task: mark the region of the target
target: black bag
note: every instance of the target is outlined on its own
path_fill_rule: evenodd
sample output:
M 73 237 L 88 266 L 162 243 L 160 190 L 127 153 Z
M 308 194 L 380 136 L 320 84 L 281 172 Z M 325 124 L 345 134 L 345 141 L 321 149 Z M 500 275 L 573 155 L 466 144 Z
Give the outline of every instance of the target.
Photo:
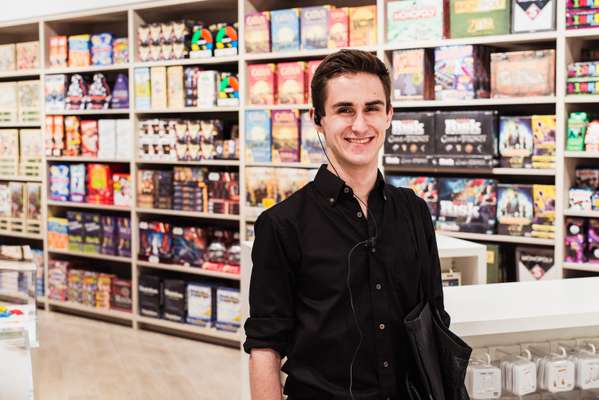
M 410 217 L 415 233 L 417 245 L 416 249 L 421 270 L 419 286 L 420 303 L 404 317 L 404 323 L 410 342 L 413 358 L 416 364 L 415 376 L 406 375 L 406 388 L 412 400 L 470 400 L 464 384 L 466 370 L 472 349 L 462 340 L 450 331 L 443 321 L 439 311 L 433 301 L 431 270 L 436 265 L 431 260 L 428 250 L 422 223 L 416 223 L 410 211 Z M 416 202 L 412 200 L 410 210 L 417 210 L 419 206 Z M 411 194 L 407 197 L 415 199 L 415 195 Z

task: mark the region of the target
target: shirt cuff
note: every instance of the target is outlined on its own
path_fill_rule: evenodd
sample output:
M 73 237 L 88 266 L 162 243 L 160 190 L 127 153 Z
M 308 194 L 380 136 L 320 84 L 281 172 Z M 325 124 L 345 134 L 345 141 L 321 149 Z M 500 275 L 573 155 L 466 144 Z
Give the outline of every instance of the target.
M 249 354 L 253 348 L 268 348 L 276 351 L 280 354 L 281 358 L 286 357 L 289 343 L 289 336 L 294 326 L 294 319 L 282 318 L 263 318 L 249 317 L 246 321 L 244 326 L 247 338 L 243 346 L 245 352 Z

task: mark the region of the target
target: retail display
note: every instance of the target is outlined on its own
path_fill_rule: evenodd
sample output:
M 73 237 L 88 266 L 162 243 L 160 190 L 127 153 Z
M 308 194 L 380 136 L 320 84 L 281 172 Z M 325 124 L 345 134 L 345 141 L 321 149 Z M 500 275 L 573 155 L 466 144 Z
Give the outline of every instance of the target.
M 41 164 L 43 153 L 43 145 L 41 141 L 42 136 L 39 129 L 0 129 L 0 174 L 6 176 L 16 176 L 21 175 L 33 178 L 41 176 Z
M 265 53 L 270 52 L 270 44 L 271 40 L 270 33 L 270 12 L 256 12 L 245 15 L 245 48 L 247 53 Z
M 412 189 L 416 195 L 425 200 L 430 212 L 433 221 L 436 221 L 438 215 L 439 199 L 439 194 L 438 179 L 433 177 L 427 177 L 421 176 L 417 177 L 397 176 L 390 175 L 386 177 L 388 183 L 396 187 L 400 187 Z
M 431 58 L 432 54 L 425 49 L 417 49 L 415 50 L 398 50 L 393 52 L 393 58 L 392 62 L 393 68 L 392 76 L 393 82 L 393 100 L 426 100 L 433 99 L 434 95 L 434 84 L 432 67 L 433 65 Z
M 586 211 L 599 210 L 599 169 L 595 168 L 578 167 L 575 172 L 575 184 L 570 188 L 568 193 L 570 210 Z
M 437 163 L 435 158 L 435 144 L 436 140 L 435 123 L 435 113 L 431 112 L 422 112 L 418 113 L 395 113 L 387 134 L 384 149 L 384 163 L 387 165 L 403 165 L 407 164 L 416 165 L 432 165 Z
M 0 123 L 39 123 L 40 119 L 40 80 L 25 80 L 16 82 L 4 82 L 0 83 Z
M 566 28 L 569 29 L 591 28 L 599 26 L 597 21 L 597 17 L 599 14 L 599 6 L 593 1 L 580 1 L 574 0 L 572 1 L 567 1 L 566 8 Z
M 407 0 L 387 1 L 387 43 L 393 43 L 408 42 L 414 40 L 440 40 L 447 36 L 445 20 L 448 13 L 448 3 L 441 0 L 421 0 L 417 1 Z
M 0 45 L 0 71 L 4 72 L 36 69 L 39 68 L 39 41 L 32 41 L 30 42 L 24 42 L 13 44 L 6 44 Z
M 326 5 L 324 6 L 317 6 L 301 8 L 300 13 L 301 39 L 301 48 L 304 50 L 323 49 L 328 47 L 329 35 L 329 22 L 331 7 Z
M 119 64 L 128 62 L 128 42 L 127 38 L 116 38 L 110 33 L 101 33 L 97 34 L 83 34 L 67 36 L 62 35 L 50 37 L 49 55 L 50 67 L 84 67 L 92 65 L 108 65 Z
M 555 91 L 555 50 L 537 50 L 533 51 L 527 51 L 503 53 L 491 53 L 491 97 L 541 96 L 547 96 L 554 95 Z
M 103 73 L 95 73 L 90 84 L 85 76 L 78 74 L 71 75 L 70 78 L 63 74 L 53 75 L 49 75 L 45 77 L 45 101 L 46 111 L 49 113 L 66 110 L 81 110 L 86 109 L 97 110 L 113 108 L 114 109 L 122 109 L 128 107 L 128 82 L 125 75 L 119 74 L 112 89 Z M 116 90 L 119 96 L 113 100 L 112 92 Z
M 513 33 L 528 32 L 547 31 L 555 29 L 556 11 L 556 0 L 512 0 L 512 23 L 511 30 Z

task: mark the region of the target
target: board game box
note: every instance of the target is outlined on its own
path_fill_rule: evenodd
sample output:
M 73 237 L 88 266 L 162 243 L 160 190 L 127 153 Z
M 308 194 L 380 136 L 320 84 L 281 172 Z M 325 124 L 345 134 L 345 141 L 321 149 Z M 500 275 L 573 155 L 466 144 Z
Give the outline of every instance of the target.
M 318 138 L 318 133 L 315 128 L 308 112 L 302 112 L 300 117 L 301 133 L 301 156 L 300 158 L 302 163 L 312 163 L 319 164 L 326 163 L 327 161 Z M 324 139 L 321 138 L 322 145 L 326 146 Z
M 300 162 L 300 156 L 299 118 L 299 110 L 272 110 L 272 162 Z
M 399 176 L 387 175 L 387 182 L 391 185 L 398 187 L 408 188 L 413 190 L 415 194 L 421 198 L 426 202 L 432 217 L 433 221 L 436 221 L 438 213 L 439 198 L 438 183 L 437 178 L 420 176 L 415 177 L 411 176 Z
M 296 168 L 277 168 L 275 173 L 276 177 L 276 202 L 278 203 L 286 199 L 310 181 L 308 170 Z
M 19 81 L 17 84 L 18 117 L 18 121 L 25 122 L 38 123 L 41 117 L 40 114 L 40 80 L 30 80 L 28 81 Z
M 532 120 L 532 116 L 501 116 L 499 119 L 499 153 L 501 157 L 500 162 L 501 166 L 512 168 L 532 168 L 533 143 Z
M 554 279 L 561 279 L 561 270 L 555 266 L 554 254 L 554 250 L 549 248 L 531 247 L 521 247 L 519 245 L 516 249 L 517 271 L 517 277 L 518 281 L 534 281 Z
M 534 218 L 532 228 L 532 236 L 534 237 L 551 239 L 555 238 L 555 213 L 556 191 L 554 185 L 545 185 L 535 184 L 533 187 L 534 213 Z
M 167 108 L 167 82 L 166 67 L 150 67 L 151 87 L 151 109 L 162 109 Z
M 272 64 L 256 64 L 248 65 L 248 102 L 252 105 L 269 105 L 275 103 L 275 98 L 276 86 L 275 75 L 276 65 L 271 63 Z
M 277 76 L 276 82 L 277 92 L 277 100 L 278 104 L 305 104 L 305 86 L 306 64 L 307 63 L 299 61 L 297 62 L 293 62 L 279 63 L 276 68 Z
M 554 95 L 555 91 L 555 50 L 551 49 L 547 50 L 533 50 L 503 53 L 495 53 L 491 54 L 491 97 L 512 97 L 547 96 Z
M 435 100 L 464 100 L 478 98 L 489 98 L 489 75 L 487 67 L 489 63 L 489 48 L 483 46 L 465 45 L 459 45 L 455 46 L 436 47 L 434 56 L 435 96 Z
M 301 10 L 301 42 L 303 50 L 323 49 L 328 47 L 329 33 L 329 14 L 332 6 L 327 5 L 322 5 L 324 6 L 302 7 Z
M 272 206 L 276 203 L 276 197 L 277 183 L 276 179 L 275 168 L 263 167 L 246 167 L 246 211 L 248 216 L 253 217 L 257 217 L 261 211 Z
M 395 113 L 390 127 L 387 132 L 384 148 L 384 165 L 418 165 L 427 166 L 433 164 L 435 149 L 435 112 L 429 112 L 403 113 Z
M 5 44 L 0 46 L 0 71 L 4 72 L 11 71 L 16 71 L 16 51 L 15 44 Z
M 272 143 L 271 132 L 271 112 L 264 110 L 247 110 L 245 116 L 245 140 L 246 162 L 271 162 L 271 147 Z
M 347 47 L 349 43 L 349 9 L 346 7 L 341 7 L 339 8 L 331 8 L 329 11 L 329 29 L 328 48 L 340 48 Z
M 387 43 L 394 43 L 424 40 L 440 40 L 444 38 L 446 32 L 443 26 L 448 26 L 448 15 L 447 2 L 443 0 L 399 0 L 399 1 L 387 1 Z
M 435 140 L 435 149 L 439 166 L 459 166 L 464 167 L 473 166 L 492 167 L 496 165 L 497 147 L 497 111 L 459 111 L 455 112 L 437 112 L 435 127 L 436 131 Z
M 57 75 L 47 75 L 45 78 L 45 98 L 46 110 L 47 112 L 56 111 L 61 111 L 65 109 L 65 100 L 67 80 L 67 76 L 63 74 L 59 74 Z
M 435 227 L 439 230 L 472 232 L 490 234 L 495 232 L 497 200 L 496 193 L 496 181 L 491 179 L 440 178 L 439 183 L 439 212 Z
M 318 67 L 322 61 L 323 60 L 311 60 L 307 62 L 306 75 L 307 75 L 306 79 L 306 83 L 308 94 L 307 93 L 308 102 L 310 103 L 312 102 L 311 93 L 311 83 L 314 75 Z
M 185 104 L 183 82 L 183 66 L 171 66 L 167 68 L 167 74 L 168 90 L 167 94 L 168 106 L 170 108 L 183 108 Z
M 553 0 L 512 0 L 512 33 L 546 31 L 555 30 L 555 16 L 556 2 Z
M 142 110 L 146 110 L 151 108 L 151 93 L 150 68 L 135 68 L 134 72 L 135 88 L 135 108 Z
M 556 119 L 555 115 L 532 115 L 532 125 L 534 144 L 533 148 L 532 163 L 532 168 L 555 168 L 556 138 Z
M 451 38 L 473 37 L 487 35 L 501 35 L 510 33 L 510 22 L 511 2 L 508 0 L 497 0 L 493 1 L 477 0 L 450 0 L 450 34 Z
M 393 100 L 424 100 L 433 99 L 434 95 L 434 86 L 431 55 L 433 55 L 425 49 L 417 49 L 413 50 L 398 50 L 393 52 L 393 71 L 392 75 L 393 83 Z
M 299 9 L 295 8 L 289 9 L 275 10 L 271 11 L 271 34 L 272 52 L 293 51 L 300 51 L 300 26 Z
M 497 228 L 498 234 L 514 236 L 529 236 L 532 230 L 533 216 L 534 212 L 533 205 L 533 194 L 532 185 L 497 184 Z
M 351 7 L 349 10 L 350 27 L 349 32 L 349 44 L 351 47 L 364 46 L 372 46 L 376 45 L 377 35 L 376 5 L 369 6 Z
M 39 60 L 40 54 L 39 45 L 39 41 L 33 41 L 29 42 L 22 42 L 16 44 L 16 62 L 17 70 L 22 70 L 35 69 L 39 68 Z
M 251 13 L 245 16 L 245 48 L 247 53 L 265 53 L 270 52 L 270 13 L 266 11 L 264 12 L 259 12 Z

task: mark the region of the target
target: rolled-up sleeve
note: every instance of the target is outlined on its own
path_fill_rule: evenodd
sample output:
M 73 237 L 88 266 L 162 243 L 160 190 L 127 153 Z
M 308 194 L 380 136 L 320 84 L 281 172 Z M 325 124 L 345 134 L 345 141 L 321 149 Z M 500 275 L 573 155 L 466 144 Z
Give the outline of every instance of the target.
M 276 351 L 284 358 L 287 354 L 290 338 L 295 322 L 293 284 L 294 279 L 293 262 L 286 247 L 289 243 L 287 236 L 269 213 L 263 212 L 255 223 L 255 239 L 252 251 L 252 270 L 249 293 L 250 316 L 246 321 L 244 327 L 247 338 L 244 344 L 244 350 L 249 354 L 253 348 L 268 348 Z

